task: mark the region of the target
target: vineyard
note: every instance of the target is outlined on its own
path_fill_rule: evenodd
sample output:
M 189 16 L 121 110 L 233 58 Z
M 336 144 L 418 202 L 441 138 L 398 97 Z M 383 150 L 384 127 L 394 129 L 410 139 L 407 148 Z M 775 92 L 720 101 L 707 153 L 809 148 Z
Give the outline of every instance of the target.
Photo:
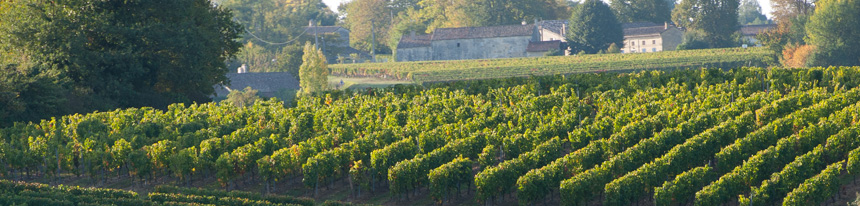
M 561 205 L 801 205 L 836 204 L 834 199 L 855 193 L 847 189 L 860 172 L 860 67 L 789 69 L 743 68 L 727 70 L 715 69 L 576 74 L 438 83 L 426 86 L 404 86 L 356 91 L 335 91 L 320 96 L 300 98 L 295 107 L 286 108 L 279 100 L 261 101 L 246 107 L 214 103 L 170 106 L 167 110 L 136 108 L 59 117 L 35 123 L 20 123 L 0 130 L 0 177 L 11 181 L 0 181 L 0 204 L 99 205 L 345 205 L 320 196 L 361 203 L 396 205 L 414 204 Z M 163 182 L 146 195 L 128 191 L 45 185 L 12 181 L 40 181 L 53 184 L 80 177 L 95 183 L 122 177 L 137 182 Z M 185 186 L 207 181 L 216 189 L 191 189 Z M 322 196 L 341 187 L 346 194 Z M 252 192 L 236 191 L 249 188 L 261 188 Z
M 397 80 L 407 80 L 420 83 L 427 82 L 440 82 L 456 80 L 466 80 L 555 75 L 559 75 L 588 72 L 621 71 L 665 70 L 703 67 L 726 68 L 733 68 L 745 66 L 764 66 L 768 58 L 768 51 L 762 48 L 725 48 L 722 49 L 671 51 L 649 53 L 609 54 L 528 58 L 443 61 L 409 62 L 346 64 L 337 64 L 329 66 L 332 75 L 346 77 L 372 77 Z

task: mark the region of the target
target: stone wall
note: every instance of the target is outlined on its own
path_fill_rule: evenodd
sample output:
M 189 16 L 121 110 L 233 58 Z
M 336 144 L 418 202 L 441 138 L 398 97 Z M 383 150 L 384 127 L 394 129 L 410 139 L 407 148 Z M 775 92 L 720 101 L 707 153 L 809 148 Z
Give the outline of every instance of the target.
M 425 61 L 432 60 L 432 55 L 430 47 L 415 47 L 411 48 L 397 48 L 396 60 L 397 62 L 418 61 Z
M 566 42 L 566 38 L 560 34 L 556 33 L 546 29 L 542 29 L 541 33 L 541 37 L 540 41 L 546 41 L 561 40 L 562 42 Z
M 663 47 L 665 51 L 671 51 L 676 50 L 678 45 L 680 45 L 683 41 L 683 37 L 684 33 L 678 29 L 673 27 L 670 27 L 670 28 L 663 32 L 662 35 Z
M 449 60 L 472 59 L 485 59 L 504 58 L 525 57 L 527 48 L 529 41 L 537 37 L 536 36 L 525 36 L 505 37 L 491 38 L 469 39 L 441 40 L 431 42 L 433 60 Z

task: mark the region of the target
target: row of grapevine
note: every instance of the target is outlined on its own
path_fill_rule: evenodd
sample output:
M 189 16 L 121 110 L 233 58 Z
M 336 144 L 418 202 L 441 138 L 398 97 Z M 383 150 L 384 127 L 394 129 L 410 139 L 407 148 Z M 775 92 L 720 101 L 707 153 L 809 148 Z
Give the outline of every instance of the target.
M 496 166 L 489 167 L 475 175 L 475 182 L 478 198 L 483 199 L 494 197 L 494 196 L 508 193 L 515 184 L 518 177 L 532 169 L 544 166 L 551 161 L 558 158 L 561 154 L 562 147 L 565 143 L 560 138 L 555 137 L 538 145 L 534 150 L 524 153 L 516 158 L 503 162 Z
M 788 206 L 816 205 L 821 203 L 832 196 L 837 193 L 840 185 L 839 182 L 840 181 L 839 176 L 844 170 L 845 161 L 840 161 L 830 165 L 820 173 L 813 177 L 805 181 L 795 189 L 789 193 L 787 195 L 783 202 L 783 205 Z
M 561 182 L 562 198 L 566 204 L 577 204 L 586 201 L 600 193 L 606 184 L 611 182 L 613 174 L 620 175 L 636 168 L 636 160 L 631 160 L 636 154 L 632 154 L 637 151 L 649 152 L 645 148 L 641 148 L 634 146 L 641 141 L 645 141 L 644 145 L 652 141 L 659 139 L 664 139 L 664 135 L 670 136 L 677 132 L 673 128 L 681 124 L 698 113 L 707 111 L 713 107 L 719 108 L 723 105 L 728 104 L 732 100 L 719 97 L 732 96 L 728 89 L 723 92 L 700 92 L 707 98 L 701 98 L 709 103 L 699 104 L 701 106 L 681 109 L 677 107 L 673 114 L 666 111 L 659 113 L 657 117 L 661 114 L 675 118 L 671 121 L 665 121 L 667 129 L 646 130 L 640 135 L 636 136 L 635 141 L 629 141 L 623 146 L 624 150 L 614 151 L 608 151 L 610 158 L 602 158 L 597 161 L 592 161 L 600 163 L 597 167 L 585 170 L 580 173 L 575 174 L 570 178 Z M 615 139 L 624 132 L 613 134 L 610 140 Z M 628 150 L 631 146 L 637 149 Z M 634 162 L 630 164 L 623 164 L 628 162 Z M 720 91 L 720 89 L 715 89 L 714 91 Z M 629 150 L 630 154 L 626 154 Z
M 741 68 L 730 70 L 713 69 L 645 72 L 622 74 L 583 74 L 447 83 L 451 88 L 396 87 L 376 90 L 335 92 L 299 99 L 295 107 L 288 108 L 276 100 L 261 101 L 245 107 L 214 103 L 172 106 L 163 111 L 148 108 L 119 110 L 61 117 L 36 123 L 20 123 L 0 130 L 0 176 L 5 179 L 24 179 L 56 182 L 74 175 L 87 175 L 93 183 L 131 176 L 136 184 L 191 183 L 218 179 L 229 189 L 265 182 L 268 192 L 271 184 L 302 179 L 307 186 L 330 185 L 348 176 L 350 183 L 365 184 L 367 179 L 386 181 L 392 194 L 403 194 L 431 184 L 430 172 L 462 156 L 478 163 L 478 174 L 505 174 L 504 182 L 487 194 L 506 195 L 515 187 L 522 204 L 534 203 L 557 189 L 565 190 L 561 180 L 595 175 L 592 184 L 582 185 L 596 193 L 579 196 L 587 199 L 603 192 L 610 198 L 626 202 L 634 200 L 669 178 L 692 167 L 704 165 L 723 146 L 773 121 L 794 127 L 794 123 L 780 117 L 831 95 L 842 97 L 857 83 L 851 77 L 859 68 L 773 69 Z M 569 143 L 560 145 L 558 151 L 571 151 L 562 157 L 562 152 L 536 164 L 520 168 L 508 167 L 525 161 L 519 157 L 536 152 L 539 145 L 565 133 Z M 780 100 L 753 113 L 757 106 L 744 106 L 752 95 L 771 100 L 787 93 L 805 95 L 792 101 Z M 655 167 L 657 172 L 640 171 L 647 183 L 613 185 L 612 177 L 622 183 L 636 167 Z M 740 162 L 756 152 L 778 143 L 779 136 L 744 151 Z M 724 173 L 736 160 L 721 155 L 714 164 L 715 173 Z M 669 154 L 680 146 L 688 147 L 671 160 L 659 158 L 647 164 L 650 159 Z M 844 108 L 852 98 L 842 98 L 839 103 L 826 107 L 835 111 Z M 617 196 L 625 190 L 611 188 L 628 188 L 635 192 Z M 805 124 L 785 131 L 801 131 Z M 440 176 L 433 184 L 448 181 Z
M 615 180 L 613 185 L 609 185 L 605 188 L 616 188 L 623 183 L 629 192 L 626 198 L 616 200 L 624 201 L 641 197 L 643 191 L 647 191 L 654 187 L 660 186 L 666 176 L 671 177 L 684 171 L 688 168 L 707 163 L 711 158 L 722 146 L 727 144 L 761 126 L 755 123 L 754 116 L 750 110 L 741 114 L 691 137 L 680 144 L 676 145 L 661 156 L 646 164 L 640 166 L 636 169 Z M 771 110 L 776 107 L 812 105 L 816 100 L 803 93 L 799 92 L 785 97 L 764 106 L 756 111 Z M 767 114 L 760 117 L 769 118 L 773 116 L 783 116 L 791 110 L 781 110 L 781 112 Z M 782 95 L 766 94 L 767 99 L 776 99 Z M 664 188 L 678 193 L 689 192 L 688 190 L 683 190 Z M 687 195 L 672 195 L 682 199 Z
M 779 97 L 778 95 L 767 95 L 763 93 L 756 93 L 751 97 L 745 98 L 724 107 L 713 109 L 675 127 L 663 131 L 651 138 L 644 140 L 616 156 L 623 158 L 614 158 L 605 164 L 618 165 L 615 173 L 626 173 L 625 175 L 612 181 L 605 185 L 605 202 L 609 204 L 629 204 L 647 192 L 649 188 L 637 189 L 647 184 L 654 184 L 657 182 L 644 182 L 652 179 L 644 179 L 643 176 L 653 176 L 653 174 L 645 175 L 637 172 L 653 172 L 653 170 L 638 170 L 639 167 L 664 154 L 677 145 L 681 144 L 689 138 L 717 125 L 721 122 L 728 121 L 739 116 L 744 112 L 756 110 Z
M 752 161 L 731 161 L 742 158 L 737 157 L 749 157 L 754 148 L 760 148 L 771 145 L 784 137 L 798 139 L 794 137 L 787 137 L 792 134 L 809 135 L 808 139 L 816 138 L 821 139 L 827 137 L 841 129 L 837 128 L 829 128 L 815 129 L 819 133 L 811 132 L 797 133 L 805 128 L 809 124 L 817 120 L 856 102 L 858 89 L 838 94 L 811 107 L 802 109 L 784 118 L 778 119 L 759 130 L 748 135 L 725 148 L 716 155 L 717 167 L 726 169 L 718 169 L 718 173 L 722 174 L 731 167 L 732 170 L 701 190 L 696 195 L 696 205 L 710 205 L 728 201 L 731 198 L 737 197 L 739 193 L 746 191 L 751 185 L 743 186 L 744 183 L 751 184 L 763 181 L 764 172 L 780 168 L 780 162 L 787 163 L 787 161 L 769 161 L 775 157 L 768 158 L 767 155 L 777 155 L 791 157 L 798 155 L 792 155 L 775 153 L 777 147 L 770 151 L 764 151 L 760 157 L 765 159 L 758 159 L 754 155 Z M 786 142 L 784 149 L 789 150 L 797 149 L 801 151 L 811 150 L 815 146 L 792 142 Z M 768 170 L 759 172 L 743 166 L 750 167 L 773 167 Z M 848 108 L 845 112 L 852 111 Z M 765 163 L 769 165 L 760 165 Z
M 473 182 L 472 165 L 473 163 L 469 158 L 459 157 L 448 163 L 446 163 L 439 167 L 431 170 L 428 176 L 430 193 L 434 199 L 441 200 L 449 194 L 455 187 L 458 195 L 461 190 L 461 186 L 465 184 L 468 186 Z
M 826 141 L 827 138 L 835 134 L 844 128 L 852 124 L 852 118 L 858 115 L 857 111 L 860 109 L 860 105 L 856 104 L 853 106 L 847 107 L 839 112 L 833 114 L 827 119 L 817 124 L 808 126 L 793 135 L 780 139 L 777 144 L 759 152 L 755 155 L 746 160 L 743 164 L 736 167 L 730 172 L 724 175 L 710 186 L 704 188 L 707 189 L 715 189 L 708 192 L 726 197 L 730 197 L 747 192 L 749 188 L 764 180 L 771 173 L 776 172 L 796 157 L 814 149 L 815 146 Z M 696 201 L 703 201 L 710 197 L 702 196 L 696 196 L 703 199 Z

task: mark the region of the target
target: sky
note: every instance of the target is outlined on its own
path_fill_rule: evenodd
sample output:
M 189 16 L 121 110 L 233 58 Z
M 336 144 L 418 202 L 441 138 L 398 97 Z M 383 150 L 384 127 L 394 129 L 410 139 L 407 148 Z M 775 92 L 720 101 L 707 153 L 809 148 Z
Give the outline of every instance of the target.
M 771 15 L 771 7 L 770 0 L 758 0 L 758 1 L 762 8 L 762 13 L 769 17 L 770 19 Z M 337 12 L 337 7 L 341 4 L 339 3 L 350 1 L 348 0 L 323 0 L 324 3 L 335 12 Z

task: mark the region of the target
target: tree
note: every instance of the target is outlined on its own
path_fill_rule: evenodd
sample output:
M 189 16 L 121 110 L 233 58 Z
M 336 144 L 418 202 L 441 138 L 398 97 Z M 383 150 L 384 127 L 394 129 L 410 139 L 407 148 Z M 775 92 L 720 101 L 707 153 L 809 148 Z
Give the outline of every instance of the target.
M 520 24 L 523 20 L 530 23 L 535 20 L 551 20 L 569 18 L 573 7 L 579 3 L 566 0 L 483 0 L 461 1 L 439 0 L 397 0 L 397 2 L 416 2 L 416 5 L 409 7 L 397 6 L 402 9 L 393 11 L 395 15 L 387 35 L 387 47 L 395 48 L 402 35 L 415 31 L 417 33 L 431 33 L 437 28 L 466 27 L 473 27 Z M 350 16 L 347 20 L 354 18 Z
M 22 0 L 3 2 L 0 14 L 0 45 L 4 58 L 22 60 L 11 66 L 4 66 L 3 79 L 16 74 L 8 70 L 25 71 L 17 73 L 32 77 L 43 75 L 57 78 L 49 81 L 71 91 L 59 95 L 72 96 L 70 105 L 81 105 L 84 109 L 110 109 L 118 107 L 139 107 L 146 106 L 163 107 L 174 102 L 206 102 L 214 91 L 212 85 L 225 81 L 227 69 L 224 62 L 236 52 L 240 45 L 235 41 L 242 27 L 232 21 L 232 15 L 228 10 L 212 6 L 208 0 L 155 0 L 103 1 L 69 0 L 60 1 Z M 95 103 L 102 106 L 92 106 L 87 103 Z M 66 81 L 70 85 L 61 85 Z
M 329 74 L 324 54 L 308 42 L 304 48 L 303 62 L 299 69 L 300 78 L 301 94 L 312 94 L 326 90 L 328 85 L 327 79 Z
M 304 28 L 308 26 L 311 20 L 317 26 L 330 26 L 335 24 L 338 16 L 319 0 L 223 0 L 222 6 L 233 10 L 235 17 L 234 19 L 246 28 L 242 33 L 246 33 L 240 41 L 245 45 L 237 55 L 237 59 L 229 65 L 235 69 L 238 65 L 247 64 L 252 72 L 288 72 L 298 77 L 298 66 L 300 62 L 302 42 L 314 40 L 314 36 L 306 34 Z M 330 53 L 335 52 L 333 46 L 328 46 L 323 50 Z M 325 42 L 332 42 L 332 37 L 323 35 Z
M 619 22 L 623 23 L 627 23 L 641 21 L 654 22 L 652 23 L 661 24 L 670 21 L 671 12 L 666 0 L 611 0 L 610 4 L 617 17 Z
M 771 0 L 772 8 L 773 9 L 772 13 L 773 17 L 776 22 L 781 24 L 799 16 L 810 15 L 815 9 L 815 4 L 817 0 Z
M 232 90 L 228 95 L 226 101 L 232 104 L 237 107 L 244 107 L 253 105 L 257 101 L 261 98 L 257 95 L 259 90 L 255 90 L 250 87 L 245 87 L 244 91 L 236 90 Z
M 808 43 L 815 46 L 816 50 L 811 57 L 811 64 L 818 66 L 837 65 L 841 66 L 860 65 L 860 52 L 856 49 L 860 47 L 860 1 L 852 0 L 822 0 L 817 2 L 817 7 L 815 13 L 810 17 L 809 21 L 806 25 Z
M 741 0 L 738 12 L 739 16 L 738 18 L 740 25 L 748 25 L 755 24 L 753 25 L 762 24 L 767 24 L 768 20 L 766 16 L 761 12 L 761 7 L 757 0 Z
M 672 16 L 673 21 L 679 26 L 702 31 L 706 40 L 711 48 L 728 47 L 734 45 L 735 39 L 733 36 L 739 27 L 738 18 L 738 10 L 739 2 L 736 0 L 683 0 L 677 5 L 673 11 Z
M 390 53 L 390 48 L 383 44 L 381 46 L 379 43 L 387 39 L 388 29 L 392 23 L 391 22 L 392 13 L 387 8 L 387 0 L 353 0 L 346 4 L 346 17 L 344 23 L 346 27 L 350 30 L 350 43 L 353 48 L 364 51 L 370 51 L 374 43 L 376 44 L 374 53 Z
M 575 52 L 582 51 L 586 53 L 593 54 L 606 49 L 612 44 L 623 45 L 623 31 L 615 16 L 608 5 L 598 0 L 587 0 L 574 10 L 569 22 L 567 38 L 571 49 Z

